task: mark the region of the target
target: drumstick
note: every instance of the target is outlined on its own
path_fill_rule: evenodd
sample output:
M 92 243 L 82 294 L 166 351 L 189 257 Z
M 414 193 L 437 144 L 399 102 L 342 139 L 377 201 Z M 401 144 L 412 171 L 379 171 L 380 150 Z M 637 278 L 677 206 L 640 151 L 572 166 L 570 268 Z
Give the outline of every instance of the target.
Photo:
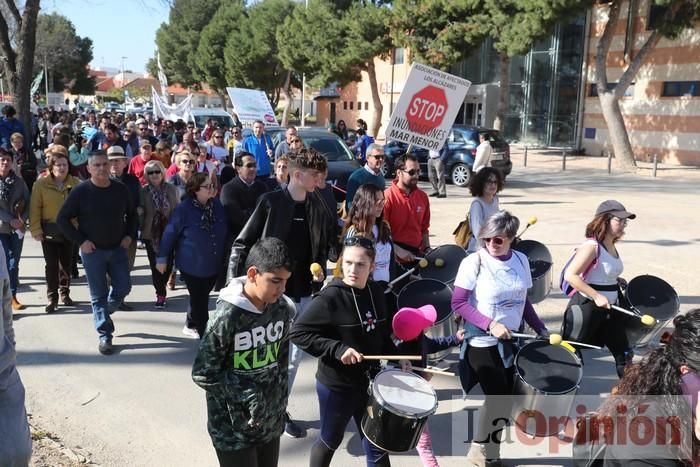
M 423 358 L 419 355 L 363 355 L 363 360 L 420 360 Z
M 398 282 L 414 273 L 415 269 L 416 268 L 411 268 L 411 269 L 389 282 L 388 285 L 387 289 L 385 290 L 385 294 L 391 292 L 392 290 L 392 286 Z
M 422 367 L 412 366 L 412 370 L 415 370 L 423 372 L 441 375 L 448 376 L 457 376 L 455 373 L 446 371 L 428 368 Z
M 610 304 L 611 309 L 615 310 L 628 315 L 639 319 L 644 325 L 648 326 L 652 326 L 658 322 L 655 318 L 650 315 L 646 314 L 642 315 L 639 314 L 616 305 Z M 584 293 L 580 291 L 579 292 L 585 299 L 594 300 Z
M 562 342 L 594 349 L 598 350 L 602 350 L 602 347 L 580 342 L 565 340 L 563 340 L 561 335 L 557 334 L 552 334 L 547 338 L 542 336 L 511 332 L 510 335 L 513 337 L 531 339 L 544 340 L 548 341 L 552 345 L 561 345 Z

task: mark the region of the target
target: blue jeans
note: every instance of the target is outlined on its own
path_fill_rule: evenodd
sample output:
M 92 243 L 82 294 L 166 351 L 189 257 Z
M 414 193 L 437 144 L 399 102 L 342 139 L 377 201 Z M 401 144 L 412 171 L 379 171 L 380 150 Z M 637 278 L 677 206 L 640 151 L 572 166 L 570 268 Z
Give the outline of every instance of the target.
M 19 265 L 23 244 L 24 238 L 20 239 L 14 232 L 9 234 L 0 234 L 0 242 L 5 252 L 10 281 L 12 296 L 16 296 L 19 280 Z
M 91 253 L 80 252 L 89 288 L 94 321 L 96 330 L 101 337 L 111 338 L 114 331 L 114 325 L 110 317 L 111 313 L 120 305 L 124 298 L 131 291 L 131 285 L 127 250 L 120 247 L 112 249 L 97 249 Z M 107 274 L 109 274 L 111 281 L 111 291 L 108 283 Z
M 341 391 L 332 390 L 316 380 L 316 388 L 319 401 L 320 421 L 320 436 L 315 445 L 321 443 L 326 446 L 319 446 L 320 450 L 327 448 L 336 451 L 343 439 L 345 429 L 350 419 L 354 419 L 358 432 L 361 436 L 363 449 L 365 451 L 367 467 L 390 466 L 389 456 L 387 452 L 375 446 L 364 437 L 361 428 L 362 418 L 367 409 L 368 394 L 366 389 Z M 327 457 L 328 465 L 330 465 L 330 459 Z

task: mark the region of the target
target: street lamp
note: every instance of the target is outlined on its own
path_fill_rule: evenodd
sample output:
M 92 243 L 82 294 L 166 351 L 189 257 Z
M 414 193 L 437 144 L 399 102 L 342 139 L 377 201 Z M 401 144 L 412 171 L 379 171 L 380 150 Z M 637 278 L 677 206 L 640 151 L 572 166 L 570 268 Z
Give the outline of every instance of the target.
M 122 95 L 124 106 L 126 105 L 126 99 L 125 78 L 125 60 L 129 57 L 123 56 L 121 58 L 121 81 Z

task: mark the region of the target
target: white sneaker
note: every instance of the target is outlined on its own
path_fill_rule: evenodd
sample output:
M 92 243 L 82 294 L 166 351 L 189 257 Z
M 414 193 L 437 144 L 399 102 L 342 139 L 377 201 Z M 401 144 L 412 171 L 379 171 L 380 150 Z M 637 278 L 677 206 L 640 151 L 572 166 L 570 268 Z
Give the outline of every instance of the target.
M 472 442 L 470 449 L 467 454 L 467 465 L 475 467 L 486 467 L 486 458 L 485 447 L 483 444 L 477 443 Z
M 186 336 L 192 339 L 200 339 L 200 335 L 196 329 L 189 328 L 185 325 L 182 330 L 182 333 Z

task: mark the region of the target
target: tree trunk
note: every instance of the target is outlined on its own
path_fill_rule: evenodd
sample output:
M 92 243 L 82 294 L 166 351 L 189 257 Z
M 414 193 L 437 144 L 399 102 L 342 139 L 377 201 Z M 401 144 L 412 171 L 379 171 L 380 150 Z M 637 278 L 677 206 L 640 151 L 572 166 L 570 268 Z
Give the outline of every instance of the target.
M 10 93 L 13 97 L 13 104 L 17 111 L 17 117 L 23 122 L 27 136 L 31 139 L 31 115 L 30 108 L 31 98 L 30 94 L 36 42 L 37 17 L 39 12 L 40 0 L 27 0 L 21 19 L 17 10 L 11 11 L 19 30 L 16 48 L 12 48 L 7 35 L 7 18 L 3 18 L 0 27 L 2 34 L 0 46 L 5 56 L 5 61 L 4 65 Z
M 381 102 L 377 80 L 375 65 L 373 59 L 370 59 L 367 63 L 367 71 L 369 79 L 373 103 L 373 118 L 371 130 L 371 136 L 376 138 L 382 125 L 383 104 Z
M 281 89 L 280 88 L 281 93 L 285 98 L 285 104 L 281 118 L 280 126 L 285 127 L 288 125 L 288 121 L 289 113 L 291 109 L 292 105 L 292 95 L 290 91 L 290 86 L 292 71 L 287 71 L 284 83 Z
M 607 68 L 606 59 L 611 45 L 615 27 L 619 18 L 621 0 L 616 0 L 610 3 L 609 16 L 602 35 L 596 49 L 595 66 L 595 80 L 601 108 L 608 130 L 609 138 L 615 158 L 621 169 L 628 171 L 633 171 L 637 168 L 632 147 L 624 121 L 619 101 L 636 76 L 640 68 L 662 36 L 655 30 L 651 33 L 642 47 L 634 57 L 614 88 L 608 91 Z M 671 13 L 675 14 L 677 8 Z
M 499 56 L 499 100 L 493 125 L 495 129 L 502 132 L 504 127 L 506 110 L 508 106 L 509 88 L 510 83 L 509 78 L 509 69 L 510 57 L 505 53 L 501 53 Z

